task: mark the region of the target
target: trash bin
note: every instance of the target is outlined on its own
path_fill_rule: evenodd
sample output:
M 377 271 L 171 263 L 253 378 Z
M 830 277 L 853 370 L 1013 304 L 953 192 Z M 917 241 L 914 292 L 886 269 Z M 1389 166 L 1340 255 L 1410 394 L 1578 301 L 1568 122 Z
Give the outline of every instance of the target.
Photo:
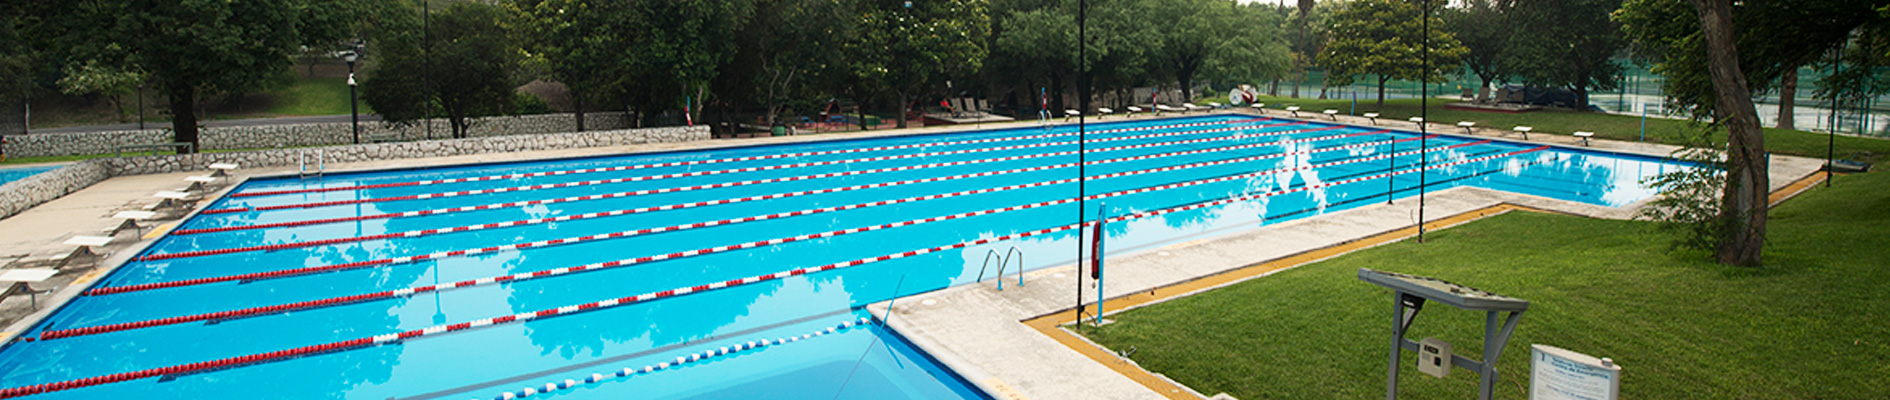
M 785 126 L 781 125 L 774 125 L 772 128 L 772 136 L 787 136 L 787 130 Z
M 881 118 L 875 115 L 868 115 L 863 118 L 864 125 L 869 126 L 876 126 L 880 124 Z

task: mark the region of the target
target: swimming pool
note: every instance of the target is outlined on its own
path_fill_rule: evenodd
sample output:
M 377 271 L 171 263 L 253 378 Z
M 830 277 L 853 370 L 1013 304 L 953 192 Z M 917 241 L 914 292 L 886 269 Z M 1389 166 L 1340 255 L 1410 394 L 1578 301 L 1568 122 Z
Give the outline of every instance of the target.
M 1383 202 L 1390 188 L 1400 197 L 1416 195 L 1421 169 L 1426 190 L 1477 186 L 1611 206 L 1650 196 L 1638 178 L 1676 168 L 1655 159 L 1433 134 L 1422 153 L 1415 133 L 1291 120 L 1228 115 L 1092 124 L 1085 138 L 1083 199 L 1077 197 L 1078 143 L 1072 125 L 773 146 L 341 174 L 318 179 L 252 179 L 204 209 L 0 352 L 0 394 L 63 398 L 168 397 L 253 398 L 460 399 L 552 394 L 581 399 L 628 398 L 978 398 L 983 395 L 862 312 L 864 304 L 975 281 L 987 252 L 1019 248 L 1033 269 L 1074 261 L 1078 213 L 1104 215 L 1112 253 Z
M 10 168 L 0 168 L 0 185 L 1 185 L 22 179 L 61 167 L 56 165 L 54 166 L 20 167 Z

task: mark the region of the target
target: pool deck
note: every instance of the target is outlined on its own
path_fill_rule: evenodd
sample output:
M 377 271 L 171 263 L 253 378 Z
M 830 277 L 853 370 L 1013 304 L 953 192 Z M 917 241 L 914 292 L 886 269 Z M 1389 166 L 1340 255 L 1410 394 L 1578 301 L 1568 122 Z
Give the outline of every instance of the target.
M 1024 322 L 1063 311 L 1066 315 L 1075 297 L 1072 265 L 1025 273 L 1025 286 L 996 291 L 991 281 L 898 299 L 890 324 L 915 343 L 997 397 L 1005 399 L 1082 399 L 1201 398 L 1182 387 L 1163 394 L 1111 368 L 1134 372 L 1133 363 L 1099 362 Z M 1111 258 L 1106 293 L 1112 297 L 1156 291 L 1267 261 L 1317 250 L 1412 226 L 1417 202 L 1410 198 L 1391 205 L 1376 205 Z M 151 193 L 182 187 L 184 177 L 202 172 L 117 176 L 0 221 L 0 264 L 73 249 L 60 243 L 74 235 L 93 235 L 117 222 L 108 218 L 117 211 L 134 210 L 152 201 Z M 332 164 L 329 172 L 339 172 L 737 147 L 1035 126 L 1037 121 L 743 139 L 734 139 Z M 0 300 L 0 324 L 10 324 L 0 335 L 0 340 L 9 340 L 150 245 L 188 213 L 154 222 L 141 238 L 122 233 L 97 265 L 70 266 L 35 288 L 58 287 L 51 296 L 40 295 L 38 311 L 32 311 L 25 295 Z M 1425 210 L 1430 221 L 1505 203 L 1602 218 L 1628 218 L 1633 207 L 1610 208 L 1474 188 L 1457 188 L 1429 195 Z M 1772 182 L 1776 190 L 1819 169 L 1822 161 L 1782 156 L 1772 158 Z M 1595 140 L 1594 149 L 1665 156 L 1674 146 Z M 1579 139 L 1558 134 L 1534 134 L 1529 143 L 1581 146 Z M 233 179 L 294 174 L 294 167 L 239 170 Z M 1479 128 L 1475 134 L 1499 140 L 1521 140 L 1513 132 Z M 1414 130 L 1412 122 L 1381 121 L 1380 126 Z M 1432 123 L 1434 132 L 1460 134 L 1461 128 Z M 1340 116 L 1337 122 L 1368 126 L 1364 118 Z M 1109 117 L 1098 122 L 1153 118 L 1146 114 L 1133 117 Z M 207 194 L 206 199 L 220 198 L 233 184 Z M 1094 303 L 1093 287 L 1085 289 L 1085 302 Z M 1285 111 L 1271 110 L 1266 116 L 1289 117 Z M 1255 114 L 1254 110 L 1235 110 L 1222 113 Z M 883 315 L 884 302 L 875 311 Z M 1306 114 L 1307 121 L 1322 120 Z
M 1145 370 L 1069 331 L 1076 295 L 1077 266 L 1068 265 L 1025 273 L 1025 286 L 1018 287 L 1014 276 L 1008 276 L 1005 290 L 998 291 L 994 280 L 896 299 L 890 316 L 885 316 L 886 302 L 870 307 L 902 334 L 947 365 L 1001 399 L 1201 399 L 1210 397 Z M 1109 258 L 1105 279 L 1105 319 L 1125 304 L 1146 305 L 1259 277 L 1288 268 L 1413 236 L 1419 201 L 1414 196 L 1389 204 L 1377 204 Z M 1530 210 L 1615 219 L 1629 219 L 1645 202 L 1614 208 L 1472 187 L 1460 187 L 1429 194 L 1424 205 L 1427 229 L 1436 229 L 1514 210 Z M 1772 158 L 1770 182 L 1778 200 L 1798 192 L 1806 179 L 1820 179 L 1821 160 L 1781 156 Z M 1661 156 L 1673 150 L 1673 146 L 1596 140 L 1591 148 Z M 1535 134 L 1530 142 L 1580 146 L 1580 139 L 1562 135 Z M 1082 302 L 1092 309 L 1096 300 L 1094 281 L 1085 279 Z M 1514 133 L 1483 129 L 1477 135 L 1509 140 Z M 1415 127 L 1409 122 L 1380 124 L 1400 128 Z M 1462 131 L 1454 126 L 1440 132 Z

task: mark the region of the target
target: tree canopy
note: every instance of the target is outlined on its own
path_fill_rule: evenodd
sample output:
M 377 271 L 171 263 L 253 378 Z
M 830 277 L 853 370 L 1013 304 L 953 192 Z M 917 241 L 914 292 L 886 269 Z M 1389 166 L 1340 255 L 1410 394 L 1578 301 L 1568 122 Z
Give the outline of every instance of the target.
M 1384 98 L 1384 84 L 1391 79 L 1434 81 L 1457 69 L 1467 51 L 1450 33 L 1444 31 L 1439 12 L 1432 10 L 1429 31 L 1423 29 L 1422 11 L 1418 3 L 1396 0 L 1359 0 L 1346 3 L 1334 13 L 1328 34 L 1330 38 L 1324 52 L 1320 54 L 1320 64 L 1326 68 L 1329 81 L 1343 86 L 1364 75 L 1375 75 L 1378 79 L 1378 104 L 1382 106 Z M 1422 64 L 1420 52 L 1428 36 L 1429 64 Z M 1441 8 L 1443 2 L 1431 2 L 1430 7 Z

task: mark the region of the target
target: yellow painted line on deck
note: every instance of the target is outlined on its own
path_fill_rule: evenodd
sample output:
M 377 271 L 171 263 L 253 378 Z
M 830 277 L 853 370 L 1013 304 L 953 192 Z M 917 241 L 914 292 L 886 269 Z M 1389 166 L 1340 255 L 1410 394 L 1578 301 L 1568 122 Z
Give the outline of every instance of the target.
M 141 237 L 143 239 L 153 239 L 163 235 L 176 227 L 180 223 L 174 222 L 172 223 L 163 224 L 154 228 Z
M 80 277 L 74 279 L 68 286 L 83 286 L 91 282 L 96 279 L 104 273 L 106 269 L 100 268 L 95 268 Z
M 1110 308 L 1119 310 L 1153 303 L 1262 276 L 1271 273 L 1414 236 L 1419 232 L 1417 226 L 1413 226 L 1255 264 L 1172 285 L 1109 299 L 1106 303 Z M 1199 400 L 1192 391 L 1186 390 L 1133 364 L 1120 359 L 1108 350 L 1093 344 L 1060 327 L 1077 319 L 1074 310 L 1065 310 L 1025 321 L 1026 325 L 1097 362 L 1171 399 L 1182 400 Z M 1443 218 L 1426 224 L 1424 229 L 1431 230 L 1446 228 L 1489 216 L 1516 210 L 1543 211 L 1531 208 L 1507 204 L 1503 204 Z
M 1172 285 L 1110 299 L 1106 303 L 1111 309 L 1120 310 L 1163 301 L 1266 275 L 1275 272 L 1415 236 L 1419 228 L 1413 226 L 1312 250 Z M 1098 346 L 1060 327 L 1079 319 L 1072 308 L 1027 320 L 1023 323 L 1069 348 L 1171 399 L 1184 400 L 1200 400 L 1192 392 L 1122 359 L 1107 349 Z M 1433 231 L 1512 211 L 1523 211 L 1562 214 L 1558 212 L 1510 204 L 1500 204 L 1451 216 L 1425 224 L 1426 231 Z M 1808 190 L 1824 180 L 1824 174 L 1814 173 L 1772 193 L 1769 200 L 1773 206 Z
M 1808 190 L 1815 185 L 1824 181 L 1826 176 L 1822 171 L 1814 173 L 1770 194 L 1768 201 L 1768 207 L 1775 206 Z

